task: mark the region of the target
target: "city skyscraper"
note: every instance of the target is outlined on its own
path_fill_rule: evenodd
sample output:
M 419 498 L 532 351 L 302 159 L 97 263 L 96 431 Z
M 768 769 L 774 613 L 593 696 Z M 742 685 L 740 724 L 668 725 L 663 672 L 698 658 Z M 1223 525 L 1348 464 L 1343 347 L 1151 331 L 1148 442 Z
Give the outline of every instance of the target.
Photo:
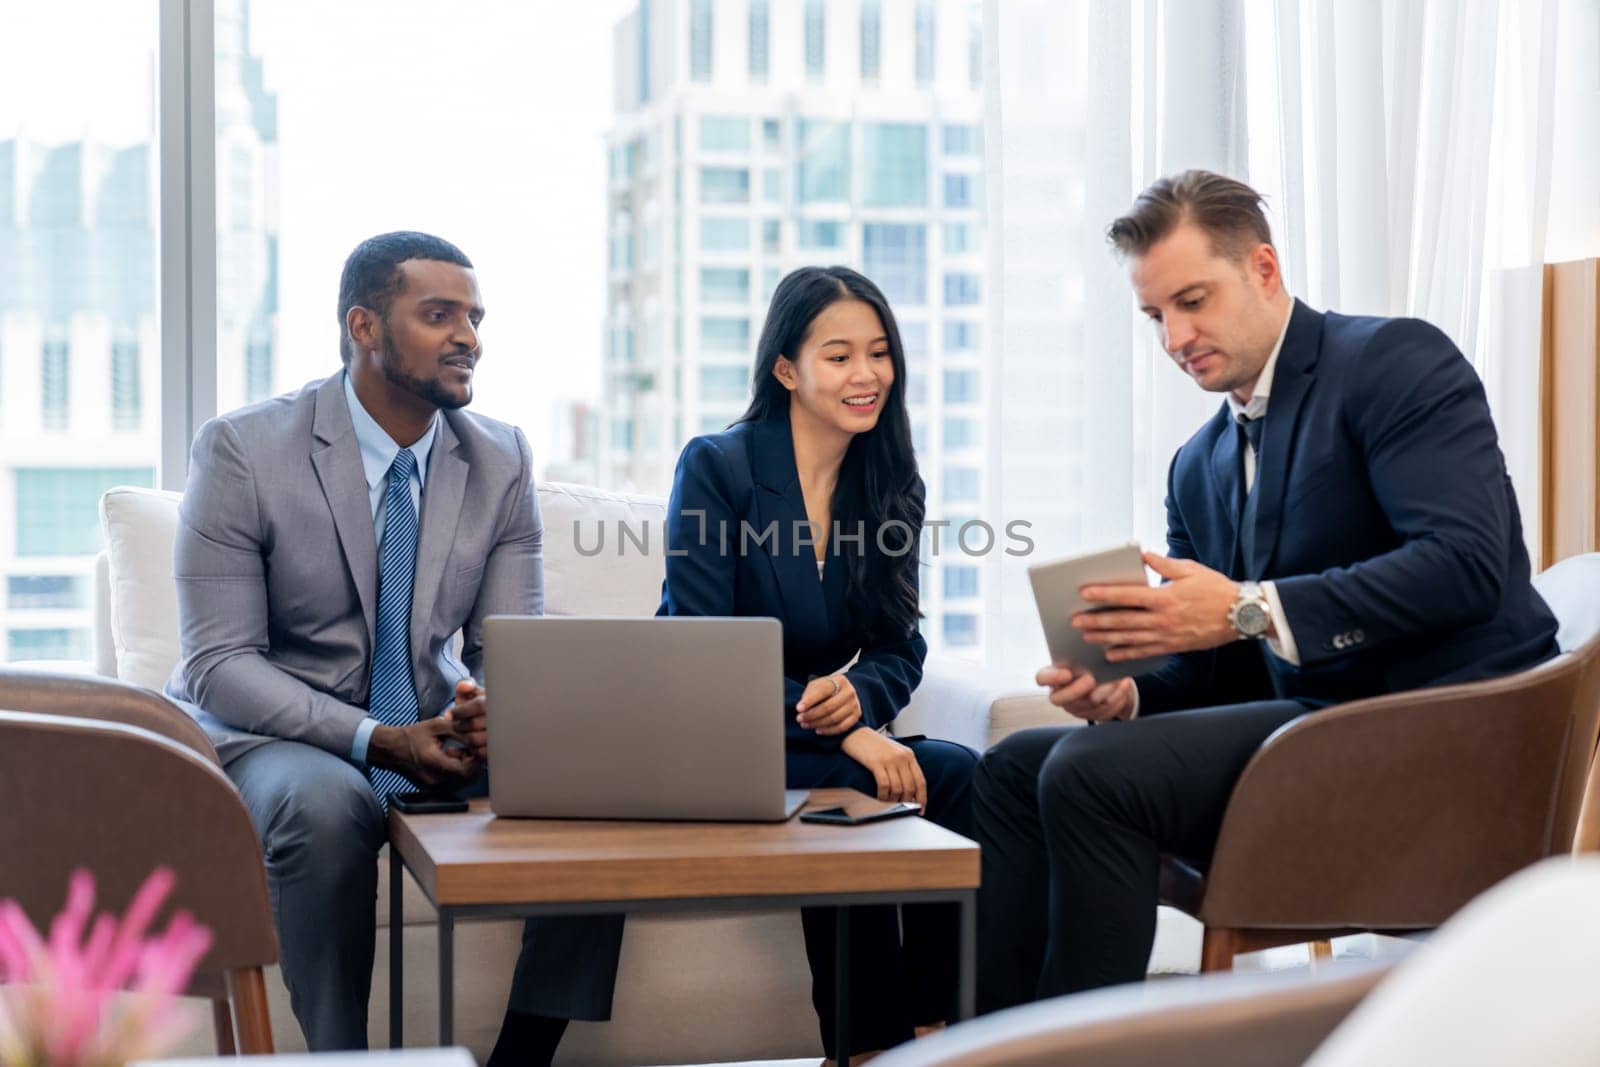
M 616 26 L 616 123 L 610 134 L 605 405 L 609 421 L 599 460 L 605 484 L 659 493 L 668 488 L 678 452 L 690 436 L 725 428 L 748 403 L 754 348 L 769 298 L 782 274 L 806 264 L 847 264 L 870 276 L 888 296 L 900 326 L 909 370 L 905 387 L 931 518 L 951 521 L 925 539 L 922 598 L 930 647 L 975 648 L 981 644 L 982 567 L 956 543 L 959 527 L 979 514 L 984 491 L 985 400 L 981 371 L 987 335 L 983 287 L 984 226 L 980 9 L 970 0 L 644 0 Z
M 142 143 L 107 146 L 92 139 L 45 145 L 23 136 L 0 141 L 0 440 L 0 572 L 6 587 L 0 605 L 0 655 L 6 660 L 88 660 L 91 651 L 90 620 L 93 557 L 99 546 L 98 498 L 111 485 L 154 485 L 159 451 L 160 348 L 156 301 L 157 158 L 153 134 Z M 246 0 L 219 0 L 217 10 L 218 379 L 222 409 L 272 395 L 276 341 L 275 98 L 263 88 L 259 61 L 249 53 Z

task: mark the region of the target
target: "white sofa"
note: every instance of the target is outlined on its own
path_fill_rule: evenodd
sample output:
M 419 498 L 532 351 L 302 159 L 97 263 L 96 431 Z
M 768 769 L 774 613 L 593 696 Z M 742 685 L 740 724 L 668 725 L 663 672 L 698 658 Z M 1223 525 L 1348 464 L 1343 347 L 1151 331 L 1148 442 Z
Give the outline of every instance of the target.
M 562 1064 L 658 1064 L 821 1055 L 797 912 L 744 913 L 709 916 L 640 917 L 628 924 L 612 1022 L 608 1024 L 576 1024 L 562 1045 Z M 664 500 L 551 482 L 538 489 L 545 525 L 546 609 L 552 615 L 648 615 L 658 606 L 663 569 Z M 170 568 L 179 494 L 124 487 L 107 492 L 100 505 L 105 541 L 96 597 L 96 665 L 98 672 L 159 690 L 178 658 L 176 601 Z M 1063 720 L 1036 692 L 1006 695 L 986 686 L 972 665 L 934 661 L 896 729 L 957 740 L 981 750 L 1016 728 Z M 457 927 L 457 1041 L 485 1060 L 497 1030 L 520 941 L 518 922 L 491 922 Z M 408 1044 L 431 1044 L 436 1032 L 436 936 L 429 907 L 413 884 L 406 902 L 406 1031 Z M 388 1042 L 387 930 L 379 933 L 369 1027 L 374 1047 Z M 274 1040 L 282 1052 L 304 1048 L 280 981 L 271 982 Z M 383 862 L 378 901 L 379 927 L 387 927 L 387 862 Z M 626 523 L 635 537 L 621 541 L 618 526 Z M 604 550 L 592 552 L 603 524 Z

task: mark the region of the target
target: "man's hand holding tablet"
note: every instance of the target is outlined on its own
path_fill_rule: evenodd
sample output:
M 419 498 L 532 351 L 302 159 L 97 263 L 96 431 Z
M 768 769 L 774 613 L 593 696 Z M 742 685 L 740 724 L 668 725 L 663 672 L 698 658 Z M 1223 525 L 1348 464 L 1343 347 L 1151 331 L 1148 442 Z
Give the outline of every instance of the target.
M 1135 706 L 1135 688 L 1131 677 L 1098 684 L 1092 674 L 1087 671 L 1075 671 L 1067 667 L 1047 666 L 1039 670 L 1036 676 L 1037 683 L 1048 688 L 1050 702 L 1076 717 L 1090 721 L 1098 721 L 1129 718 Z
M 1137 709 L 1137 696 L 1131 675 L 1157 668 L 1166 656 L 1180 652 L 1214 648 L 1240 637 L 1229 615 L 1240 594 L 1239 583 L 1192 560 L 1138 552 L 1137 546 L 1129 546 L 1030 568 L 1030 575 L 1054 663 L 1038 671 L 1036 681 L 1050 690 L 1049 701 L 1073 715 L 1091 721 L 1127 718 Z M 1141 578 L 1146 566 L 1166 581 L 1154 588 Z M 1066 620 L 1070 630 L 1062 626 L 1062 605 L 1072 601 Z

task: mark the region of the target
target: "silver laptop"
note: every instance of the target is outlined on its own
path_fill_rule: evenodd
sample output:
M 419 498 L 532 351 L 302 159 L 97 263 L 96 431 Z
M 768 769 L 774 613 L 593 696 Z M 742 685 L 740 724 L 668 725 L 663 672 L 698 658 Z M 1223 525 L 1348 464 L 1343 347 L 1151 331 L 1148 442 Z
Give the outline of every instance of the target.
M 492 811 L 501 816 L 616 819 L 783 821 L 796 812 L 808 793 L 785 790 L 781 624 L 773 618 L 604 618 L 492 616 L 485 621 L 485 688 L 489 695 L 488 736 Z

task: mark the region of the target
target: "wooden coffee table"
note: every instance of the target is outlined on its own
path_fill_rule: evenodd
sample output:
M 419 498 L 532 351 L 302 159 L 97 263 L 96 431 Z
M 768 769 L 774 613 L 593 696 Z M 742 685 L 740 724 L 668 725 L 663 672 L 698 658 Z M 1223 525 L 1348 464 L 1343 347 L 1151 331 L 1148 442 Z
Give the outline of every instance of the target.
M 971 1018 L 975 1001 L 976 892 L 979 882 L 979 846 L 922 818 L 910 817 L 852 827 L 800 823 L 716 823 L 511 819 L 494 817 L 486 800 L 474 800 L 467 814 L 410 816 L 391 809 L 390 1034 L 392 1048 L 402 1046 L 403 936 L 402 870 L 409 870 L 438 912 L 439 1045 L 453 1041 L 453 934 L 457 921 L 530 916 L 829 906 L 839 909 L 837 952 L 838 1062 L 848 1062 L 848 908 L 862 905 L 955 902 L 960 908 L 959 1019 Z M 849 789 L 814 790 L 807 807 L 876 807 L 878 802 Z

